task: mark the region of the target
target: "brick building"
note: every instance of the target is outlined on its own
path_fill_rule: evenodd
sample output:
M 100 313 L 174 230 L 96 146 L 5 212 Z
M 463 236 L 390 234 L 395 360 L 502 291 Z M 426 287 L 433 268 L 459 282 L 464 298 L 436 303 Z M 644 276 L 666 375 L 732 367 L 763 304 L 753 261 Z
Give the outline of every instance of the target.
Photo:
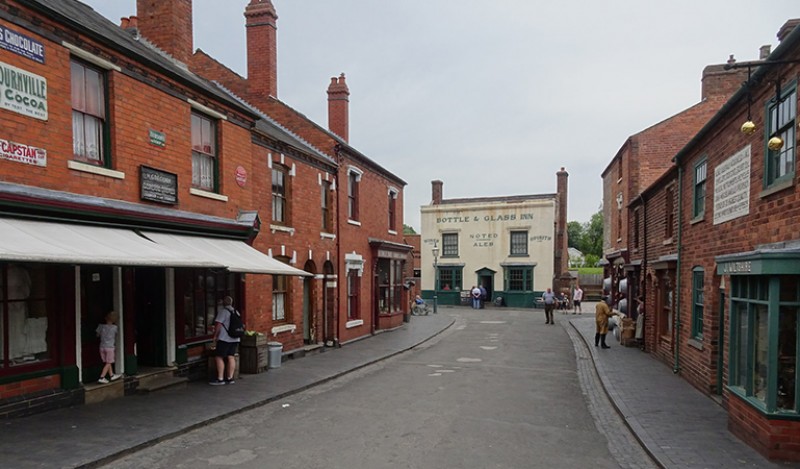
M 153 375 L 198 379 L 206 376 L 206 351 L 219 298 L 231 294 L 250 328 L 282 343 L 286 354 L 302 354 L 310 347 L 344 342 L 401 323 L 406 302 L 396 270 L 401 272 L 410 247 L 402 243 L 402 181 L 353 148 L 342 137 L 320 127 L 276 99 L 275 68 L 259 62 L 274 44 L 258 42 L 274 36 L 274 9 L 269 2 L 253 2 L 247 7 L 251 65 L 250 80 L 243 79 L 192 46 L 192 1 L 137 1 L 137 14 L 116 25 L 76 0 L 6 1 L 0 8 L 0 26 L 4 38 L 0 48 L 0 111 L 4 132 L 0 139 L 0 349 L 0 415 L 9 416 L 138 392 Z M 126 378 L 106 385 L 96 384 L 101 367 L 94 330 L 109 310 L 120 312 L 116 367 Z M 352 270 L 365 283 L 363 293 L 345 278 Z M 361 316 L 339 318 L 351 307 Z M 330 106 L 347 114 L 341 102 Z M 344 76 L 334 80 L 346 90 Z M 387 272 L 388 283 L 378 283 Z
M 630 262 L 642 270 L 641 291 L 645 298 L 644 343 L 647 350 L 702 392 L 718 399 L 729 413 L 728 429 L 770 459 L 800 461 L 800 398 L 797 393 L 798 321 L 800 310 L 800 195 L 797 184 L 797 89 L 800 70 L 800 21 L 790 20 L 778 32 L 780 44 L 772 54 L 766 46 L 759 61 L 737 63 L 730 61 L 728 68 L 745 72 L 749 79 L 672 158 L 674 165 L 627 207 L 631 220 L 627 246 L 638 257 Z

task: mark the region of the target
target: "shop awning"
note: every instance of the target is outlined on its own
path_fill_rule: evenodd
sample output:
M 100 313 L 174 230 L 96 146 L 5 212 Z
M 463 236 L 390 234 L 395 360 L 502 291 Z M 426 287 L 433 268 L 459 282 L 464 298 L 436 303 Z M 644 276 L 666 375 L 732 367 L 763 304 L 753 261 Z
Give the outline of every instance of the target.
M 232 272 L 305 276 L 311 276 L 311 274 L 283 263 L 251 247 L 242 241 L 151 232 L 143 232 L 144 236 L 175 253 L 184 255 L 188 257 L 204 258 L 222 265 Z
M 168 246 L 161 246 L 127 229 L 5 218 L 0 218 L 0 260 L 16 262 L 30 262 L 132 266 L 197 267 L 223 268 L 225 265 L 203 256 L 188 257 L 172 251 Z

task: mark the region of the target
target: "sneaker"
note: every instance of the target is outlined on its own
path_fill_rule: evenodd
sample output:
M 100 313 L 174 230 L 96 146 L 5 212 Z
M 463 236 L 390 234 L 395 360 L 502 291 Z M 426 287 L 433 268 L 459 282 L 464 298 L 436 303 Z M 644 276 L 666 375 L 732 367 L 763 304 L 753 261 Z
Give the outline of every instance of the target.
M 235 380 L 232 378 L 230 379 L 226 379 L 225 382 L 227 384 L 235 384 Z
M 113 374 L 110 379 L 110 381 L 115 381 L 121 378 L 123 376 L 120 374 Z
M 98 381 L 98 383 L 103 384 L 108 384 L 109 382 L 109 380 L 104 377 L 101 377 Z
M 217 379 L 209 382 L 210 385 L 218 386 L 220 385 L 224 385 L 227 383 L 223 380 Z

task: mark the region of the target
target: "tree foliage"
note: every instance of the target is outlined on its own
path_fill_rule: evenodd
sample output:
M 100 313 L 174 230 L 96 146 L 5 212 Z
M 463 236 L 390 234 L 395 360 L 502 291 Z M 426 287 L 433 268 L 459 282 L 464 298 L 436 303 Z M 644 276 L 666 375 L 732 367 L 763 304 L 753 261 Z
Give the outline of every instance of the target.
M 590 221 L 583 223 L 575 221 L 571 221 L 567 223 L 568 239 L 568 246 L 580 250 L 586 258 L 586 265 L 593 265 L 602 257 L 603 235 L 603 223 L 602 210 L 592 215 Z
M 409 225 L 405 224 L 403 224 L 403 234 L 406 235 L 410 235 L 417 234 L 413 227 Z

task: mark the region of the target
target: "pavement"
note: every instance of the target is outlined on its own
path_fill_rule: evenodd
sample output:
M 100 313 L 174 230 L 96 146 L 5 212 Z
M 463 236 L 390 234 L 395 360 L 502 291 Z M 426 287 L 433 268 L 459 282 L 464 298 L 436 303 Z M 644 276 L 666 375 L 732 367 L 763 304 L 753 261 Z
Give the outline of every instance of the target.
M 447 330 L 456 320 L 449 314 L 460 308 L 441 307 L 438 314 L 413 318 L 397 329 L 301 358 L 284 361 L 281 366 L 259 374 L 243 375 L 232 386 L 210 386 L 204 382 L 193 382 L 182 388 L 62 409 L 22 418 L 0 421 L 0 468 L 81 468 L 96 467 L 123 456 L 224 418 L 292 395 L 414 348 Z M 672 372 L 671 368 L 635 347 L 624 347 L 610 339 L 611 349 L 603 350 L 594 347 L 594 304 L 584 304 L 584 315 L 554 313 L 555 321 L 569 333 L 575 347 L 585 347 L 594 365 L 597 379 L 627 427 L 658 466 L 669 468 L 788 467 L 770 462 L 727 431 L 727 414 L 717 402 L 701 393 Z

